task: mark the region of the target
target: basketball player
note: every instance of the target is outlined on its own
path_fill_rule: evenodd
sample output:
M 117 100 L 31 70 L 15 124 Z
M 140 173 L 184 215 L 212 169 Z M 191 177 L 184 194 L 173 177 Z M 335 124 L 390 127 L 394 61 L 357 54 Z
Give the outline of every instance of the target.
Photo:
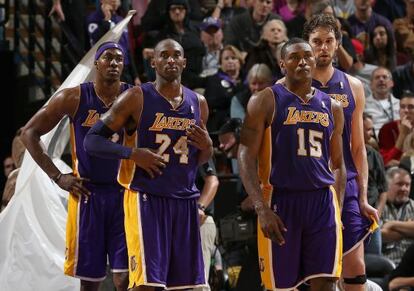
M 250 99 L 242 131 L 239 158 L 241 178 L 253 202 L 261 229 L 259 233 L 259 260 L 262 278 L 267 290 L 292 290 L 305 281 L 310 280 L 311 290 L 335 290 L 335 280 L 341 275 L 342 245 L 339 198 L 343 195 L 346 176 L 342 153 L 342 139 L 343 115 L 341 105 L 324 93 L 311 87 L 312 77 L 315 61 L 312 49 L 306 41 L 294 37 L 281 48 L 281 67 L 287 74 L 284 82 L 265 89 Z M 257 174 L 257 159 L 259 170 Z
M 117 182 L 118 161 L 97 158 L 91 156 L 84 151 L 83 140 L 90 127 L 98 120 L 100 115 L 106 112 L 119 94 L 131 86 L 120 82 L 120 78 L 123 68 L 124 54 L 123 49 L 115 42 L 105 42 L 97 50 L 95 56 L 96 77 L 95 82 L 84 83 L 72 88 L 64 89 L 51 99 L 49 103 L 33 116 L 23 129 L 22 139 L 33 158 L 49 177 L 63 189 L 70 192 L 68 206 L 68 216 L 66 230 L 66 249 L 64 273 L 81 279 L 81 290 L 98 290 L 100 283 L 106 276 L 107 257 L 113 273 L 113 280 L 117 290 L 127 290 L 128 280 L 128 261 L 124 228 L 123 189 Z M 70 120 L 73 167 L 73 173 L 62 174 L 52 161 L 39 138 L 54 128 L 64 116 L 69 116 Z M 122 132 L 112 134 L 112 141 L 121 142 Z
M 344 160 L 347 171 L 347 181 L 342 213 L 343 231 L 343 276 L 346 290 L 365 290 L 366 279 L 364 257 L 364 240 L 375 228 L 379 219 L 377 210 L 368 204 L 367 195 L 368 169 L 363 130 L 363 112 L 365 105 L 365 100 L 363 86 L 359 80 L 333 67 L 332 62 L 341 40 L 341 34 L 338 28 L 336 19 L 332 15 L 320 14 L 311 18 L 304 26 L 304 39 L 308 41 L 314 50 L 316 61 L 316 67 L 313 73 L 313 86 L 328 94 L 341 103 L 344 111 L 345 123 L 343 134 L 343 144 Z
M 131 89 L 122 94 L 112 107 L 91 130 L 84 141 L 85 149 L 92 154 L 103 157 L 117 159 L 124 159 L 119 174 L 119 181 L 127 187 L 125 200 L 126 230 L 130 272 L 129 287 L 135 290 L 153 290 L 157 287 L 169 289 L 188 289 L 205 285 L 203 261 L 200 242 L 197 199 L 200 191 L 195 187 L 195 178 L 198 166 L 206 162 L 212 153 L 212 142 L 205 127 L 208 117 L 208 108 L 205 98 L 186 88 L 181 85 L 181 74 L 186 65 L 183 49 L 179 43 L 171 39 L 166 39 L 156 45 L 154 58 L 151 64 L 156 73 L 156 80 Z M 112 143 L 106 138 L 123 128 L 131 135 L 125 146 Z

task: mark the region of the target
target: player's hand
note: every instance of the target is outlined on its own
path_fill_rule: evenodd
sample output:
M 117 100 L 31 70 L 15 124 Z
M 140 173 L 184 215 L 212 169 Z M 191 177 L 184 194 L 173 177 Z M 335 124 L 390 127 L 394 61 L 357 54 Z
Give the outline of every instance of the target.
M 187 128 L 186 133 L 188 138 L 187 140 L 188 144 L 194 146 L 200 150 L 206 150 L 212 147 L 212 141 L 205 126 L 203 121 L 201 121 L 201 127 L 195 124 Z
M 86 182 L 90 180 L 84 178 L 76 177 L 71 173 L 67 173 L 69 174 L 62 174 L 58 180 L 56 182 L 57 185 L 61 188 L 67 191 L 80 197 L 83 196 L 87 199 L 90 195 L 90 191 L 85 187 L 84 188 L 83 182 Z
M 152 150 L 147 148 L 135 148 L 132 152 L 130 159 L 134 161 L 136 165 L 145 170 L 152 179 L 157 175 L 161 175 L 163 171 L 160 171 L 166 167 L 163 157 Z
M 268 206 L 264 206 L 259 210 L 257 211 L 259 223 L 263 232 L 265 237 L 270 239 L 281 246 L 285 244 L 285 241 L 282 233 L 287 231 L 287 230 L 279 216 L 272 211 Z
M 62 9 L 60 1 L 57 1 L 56 3 L 55 1 L 49 13 L 49 17 L 56 13 L 57 20 L 60 21 L 65 21 L 65 16 Z
M 360 204 L 360 208 L 361 214 L 370 219 L 374 219 L 375 220 L 378 225 L 379 223 L 379 217 L 377 209 L 376 209 L 370 205 L 369 204 L 367 201 L 361 201 Z

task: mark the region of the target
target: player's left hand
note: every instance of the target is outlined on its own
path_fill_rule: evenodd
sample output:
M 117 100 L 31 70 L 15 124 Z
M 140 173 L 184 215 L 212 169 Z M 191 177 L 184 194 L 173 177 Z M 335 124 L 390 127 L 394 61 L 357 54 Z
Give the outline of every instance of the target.
M 360 201 L 360 208 L 361 214 L 370 219 L 375 219 L 376 223 L 379 224 L 379 217 L 377 209 L 376 209 L 370 205 L 369 204 L 367 201 Z
M 212 146 L 212 141 L 205 126 L 203 121 L 201 121 L 201 127 L 195 124 L 188 127 L 186 131 L 188 139 L 187 140 L 188 144 L 194 146 L 200 150 L 206 150 L 211 148 Z

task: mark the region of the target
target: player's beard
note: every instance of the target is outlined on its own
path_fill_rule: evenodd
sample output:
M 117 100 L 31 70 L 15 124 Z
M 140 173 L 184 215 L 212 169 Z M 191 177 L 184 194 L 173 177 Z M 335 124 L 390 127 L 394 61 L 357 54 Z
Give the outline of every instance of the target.
M 316 67 L 321 68 L 327 67 L 331 65 L 333 61 L 333 60 L 332 56 L 331 58 L 326 58 L 322 60 L 318 59 L 316 59 Z

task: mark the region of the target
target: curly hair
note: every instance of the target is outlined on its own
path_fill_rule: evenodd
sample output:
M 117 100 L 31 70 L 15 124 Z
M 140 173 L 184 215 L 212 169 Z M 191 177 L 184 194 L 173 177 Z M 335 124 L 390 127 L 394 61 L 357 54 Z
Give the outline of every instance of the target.
M 303 39 L 309 41 L 310 34 L 315 31 L 316 28 L 322 27 L 326 28 L 333 32 L 334 32 L 336 41 L 341 41 L 342 37 L 342 35 L 337 23 L 337 19 L 333 16 L 328 14 L 317 14 L 313 16 L 305 23 L 303 30 Z

